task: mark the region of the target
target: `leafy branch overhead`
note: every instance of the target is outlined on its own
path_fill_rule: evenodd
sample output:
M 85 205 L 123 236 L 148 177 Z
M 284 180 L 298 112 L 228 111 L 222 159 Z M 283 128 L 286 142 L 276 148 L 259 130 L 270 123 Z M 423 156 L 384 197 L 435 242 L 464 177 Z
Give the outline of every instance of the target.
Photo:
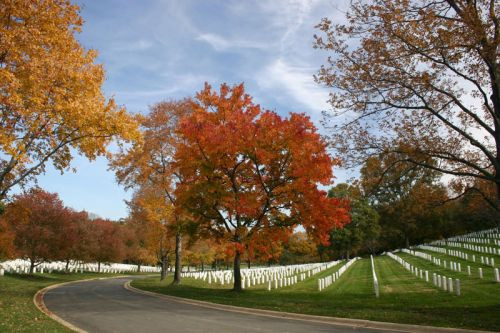
M 372 155 L 391 153 L 402 163 L 407 162 L 457 177 L 462 186 L 461 190 L 474 186 L 475 179 L 487 181 L 497 188 L 497 195 L 491 202 L 498 207 L 500 195 L 500 25 L 499 17 L 500 3 L 494 0 L 468 1 L 432 1 L 417 0 L 409 1 L 387 0 L 368 1 L 358 0 L 352 2 L 347 16 L 348 24 L 335 24 L 325 17 L 317 27 L 322 32 L 315 37 L 315 47 L 331 51 L 332 55 L 316 74 L 316 81 L 332 88 L 330 101 L 335 111 L 324 119 L 328 124 L 330 120 L 348 119 L 330 127 L 332 144 L 350 165 L 358 165 Z

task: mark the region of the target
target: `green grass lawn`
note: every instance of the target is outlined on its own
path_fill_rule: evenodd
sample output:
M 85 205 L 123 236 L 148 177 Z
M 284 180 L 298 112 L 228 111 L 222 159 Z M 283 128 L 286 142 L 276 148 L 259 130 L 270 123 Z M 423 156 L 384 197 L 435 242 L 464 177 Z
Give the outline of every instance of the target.
M 36 274 L 32 276 L 12 274 L 7 274 L 0 278 L 0 332 L 72 332 L 51 319 L 39 310 L 33 303 L 33 297 L 37 291 L 47 286 L 59 283 L 84 279 L 99 277 L 113 276 L 113 274 L 106 274 L 88 273 L 78 274 L 74 273 L 70 274 Z
M 322 292 L 317 292 L 317 279 L 332 273 L 341 266 L 332 268 L 295 285 L 280 289 L 267 291 L 267 284 L 247 289 L 240 293 L 230 291 L 230 286 L 210 285 L 200 280 L 184 278 L 181 286 L 171 286 L 171 276 L 163 283 L 154 278 L 137 280 L 133 281 L 132 286 L 153 292 L 225 304 L 274 310 L 328 316 L 355 318 L 402 323 L 493 330 L 500 331 L 500 295 L 499 297 L 500 285 L 480 280 L 477 286 L 481 291 L 476 292 L 469 290 L 469 285 L 463 284 L 464 294 L 459 297 L 437 289 L 430 284 L 413 276 L 395 261 L 385 256 L 375 258 L 376 268 L 380 286 L 380 298 L 376 299 L 374 295 L 370 263 L 368 259 L 360 260 L 350 267 L 339 280 Z M 436 267 L 427 262 L 431 266 Z

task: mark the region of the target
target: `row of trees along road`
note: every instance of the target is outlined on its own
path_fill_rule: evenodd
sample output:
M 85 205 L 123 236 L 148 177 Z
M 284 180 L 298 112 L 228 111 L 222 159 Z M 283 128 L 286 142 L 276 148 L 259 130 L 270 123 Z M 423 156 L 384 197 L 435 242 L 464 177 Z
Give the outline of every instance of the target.
M 57 260 L 66 262 L 66 269 L 71 261 L 89 262 L 90 261 L 97 262 L 99 271 L 102 262 L 116 262 L 126 259 L 130 252 L 126 245 L 129 238 L 134 237 L 127 230 L 125 226 L 111 221 L 100 219 L 91 220 L 86 212 L 79 212 L 65 206 L 55 193 L 49 193 L 38 188 L 34 188 L 26 193 L 14 196 L 12 202 L 5 207 L 5 213 L 1 216 L 0 221 L 3 227 L 0 248 L 0 259 L 6 258 L 19 257 L 25 258 L 30 261 L 30 273 L 33 273 L 33 269 L 43 262 Z

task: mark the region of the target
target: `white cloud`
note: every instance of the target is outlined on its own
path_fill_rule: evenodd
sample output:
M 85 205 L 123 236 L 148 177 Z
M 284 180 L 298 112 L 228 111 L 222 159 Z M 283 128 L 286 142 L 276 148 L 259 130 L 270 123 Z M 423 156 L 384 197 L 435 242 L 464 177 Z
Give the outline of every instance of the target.
M 283 1 L 265 1 L 259 2 L 262 11 L 268 15 L 272 20 L 273 26 L 282 31 L 280 42 L 280 51 L 282 52 L 286 50 L 290 45 L 294 44 L 296 33 L 301 30 L 302 24 L 309 23 L 311 12 L 318 3 L 316 0 L 285 0 Z
M 328 100 L 329 96 L 328 91 L 315 83 L 312 76 L 316 69 L 306 67 L 290 66 L 280 58 L 265 68 L 259 74 L 256 78 L 257 82 L 262 89 L 274 89 L 285 92 L 287 96 L 281 96 L 295 101 L 308 109 L 312 113 L 317 115 L 329 108 Z
M 152 41 L 143 39 L 138 39 L 140 40 L 132 41 L 116 41 L 111 44 L 108 51 L 117 52 L 128 52 L 141 51 L 146 50 L 152 47 L 154 44 Z
M 197 40 L 205 42 L 209 44 L 217 51 L 221 51 L 241 49 L 265 49 L 269 46 L 264 43 L 260 43 L 243 40 L 229 39 L 213 33 L 202 33 L 195 39 Z
M 169 73 L 164 73 L 160 75 L 165 78 L 168 83 L 163 86 L 156 85 L 156 86 L 146 90 L 121 91 L 117 92 L 117 95 L 131 98 L 144 98 L 150 103 L 157 102 L 157 100 L 151 100 L 151 98 L 161 99 L 165 99 L 177 97 L 181 94 L 183 98 L 202 88 L 204 82 L 211 82 L 215 79 L 208 76 L 188 73 L 180 75 Z

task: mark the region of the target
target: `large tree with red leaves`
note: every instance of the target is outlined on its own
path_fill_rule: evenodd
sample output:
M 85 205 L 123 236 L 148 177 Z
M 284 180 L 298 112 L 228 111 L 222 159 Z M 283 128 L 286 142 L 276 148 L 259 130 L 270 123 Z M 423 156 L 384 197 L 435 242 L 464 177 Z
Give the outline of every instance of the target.
M 245 92 L 242 84 L 232 87 L 223 84 L 217 93 L 207 84 L 192 104 L 193 112 L 181 120 L 178 130 L 179 141 L 175 156 L 175 166 L 183 180 L 175 189 L 176 196 L 197 219 L 199 226 L 217 237 L 229 237 L 235 246 L 234 267 L 234 290 L 241 290 L 240 259 L 246 245 L 260 233 L 275 230 L 290 229 L 300 224 L 320 241 L 328 243 L 328 233 L 335 226 L 339 227 L 348 222 L 347 202 L 327 197 L 325 192 L 318 189 L 318 184 L 329 185 L 332 180 L 332 168 L 336 163 L 326 152 L 326 145 L 306 115 L 293 113 L 287 118 L 283 118 L 274 112 L 261 109 Z

